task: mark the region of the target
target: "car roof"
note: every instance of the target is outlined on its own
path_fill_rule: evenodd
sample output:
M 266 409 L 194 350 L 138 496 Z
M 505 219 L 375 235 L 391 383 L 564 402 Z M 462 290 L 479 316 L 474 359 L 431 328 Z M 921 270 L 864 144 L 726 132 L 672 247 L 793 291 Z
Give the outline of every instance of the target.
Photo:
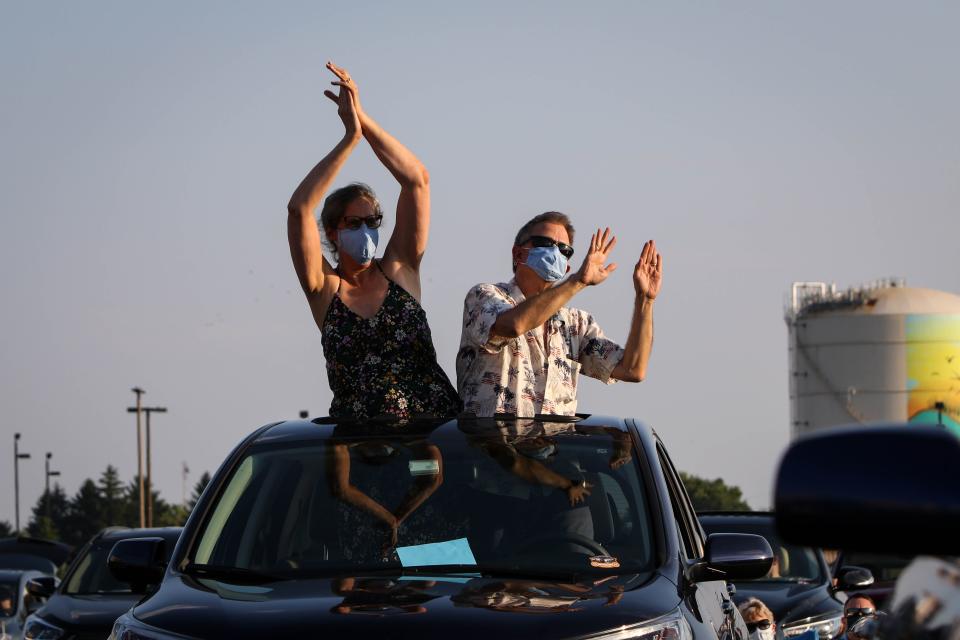
M 580 426 L 613 428 L 625 432 L 628 428 L 626 419 L 600 415 L 578 414 L 574 416 L 537 416 L 533 418 L 517 418 L 513 416 L 499 416 L 491 418 L 478 418 L 470 414 L 461 414 L 458 418 L 442 419 L 418 419 L 402 422 L 390 418 L 365 420 L 355 420 L 327 417 L 310 420 L 290 420 L 266 425 L 255 435 L 250 444 L 258 444 L 327 439 L 345 437 L 359 437 L 368 438 L 387 437 L 391 438 L 432 435 L 500 435 L 503 429 L 521 429 L 546 427 L 568 427 Z M 647 429 L 637 421 L 631 421 L 640 429 Z
M 152 537 L 161 537 L 167 540 L 176 540 L 182 531 L 182 527 L 131 528 L 112 527 L 101 532 L 98 540 L 113 541 L 135 538 Z
M 0 569 L 0 579 L 5 579 L 9 580 L 18 578 L 24 574 L 31 573 L 35 573 L 39 574 L 43 572 L 33 569 Z
M 712 525 L 721 525 L 725 523 L 738 522 L 750 524 L 768 524 L 773 522 L 774 515 L 772 512 L 762 511 L 701 511 L 697 514 L 702 523 L 708 523 Z

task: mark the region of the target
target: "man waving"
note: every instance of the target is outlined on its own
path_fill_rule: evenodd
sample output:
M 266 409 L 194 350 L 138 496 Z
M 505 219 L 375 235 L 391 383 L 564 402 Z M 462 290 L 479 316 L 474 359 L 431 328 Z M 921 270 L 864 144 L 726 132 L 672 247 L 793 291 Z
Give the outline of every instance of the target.
M 645 243 L 633 274 L 636 293 L 627 343 L 623 347 L 608 339 L 588 312 L 565 306 L 578 291 L 604 282 L 617 265 L 605 263 L 617 240 L 607 228 L 592 235 L 589 250 L 578 271 L 563 281 L 570 269 L 574 228 L 564 213 L 548 212 L 534 217 L 519 230 L 512 251 L 514 278 L 506 283 L 477 285 L 469 290 L 465 301 L 461 341 L 457 359 L 458 388 L 466 411 L 484 417 L 501 413 L 530 418 L 539 414 L 570 415 L 575 414 L 577 383 L 580 373 L 610 384 L 616 380 L 639 382 L 645 377 L 653 339 L 653 305 L 661 286 L 663 261 L 652 240 Z

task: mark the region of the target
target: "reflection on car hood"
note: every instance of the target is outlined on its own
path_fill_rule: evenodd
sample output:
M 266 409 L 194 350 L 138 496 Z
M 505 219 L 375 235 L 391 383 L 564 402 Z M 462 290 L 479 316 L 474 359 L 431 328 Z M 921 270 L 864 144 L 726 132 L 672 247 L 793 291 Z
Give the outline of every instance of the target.
M 389 576 L 292 580 L 259 585 L 238 585 L 216 580 L 177 575 L 168 577 L 159 591 L 134 609 L 134 616 L 148 625 L 194 637 L 228 637 L 236 639 L 310 635 L 311 627 L 330 637 L 357 632 L 362 624 L 364 634 L 383 633 L 395 638 L 415 633 L 417 638 L 446 637 L 455 632 L 459 638 L 496 637 L 498 632 L 513 637 L 541 634 L 545 617 L 562 616 L 564 636 L 592 633 L 657 617 L 678 607 L 680 600 L 676 585 L 658 574 L 592 577 L 573 584 L 556 581 L 466 576 Z
M 57 593 L 52 597 L 36 615 L 58 626 L 67 625 L 72 629 L 103 628 L 108 635 L 113 622 L 140 600 L 142 596 L 129 594 L 65 595 Z
M 792 582 L 756 581 L 735 583 L 736 589 L 735 601 L 739 604 L 751 596 L 764 602 L 774 615 L 776 622 L 783 624 L 805 618 L 834 612 L 838 613 L 842 612 L 842 605 L 830 595 L 825 584 L 808 584 Z

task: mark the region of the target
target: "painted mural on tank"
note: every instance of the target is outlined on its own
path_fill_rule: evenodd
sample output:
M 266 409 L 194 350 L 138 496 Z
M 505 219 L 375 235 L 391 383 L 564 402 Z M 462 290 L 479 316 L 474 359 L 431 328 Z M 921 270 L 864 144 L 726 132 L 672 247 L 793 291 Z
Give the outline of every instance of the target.
M 905 323 L 908 403 L 907 412 L 910 422 L 921 423 L 943 424 L 960 437 L 960 315 L 917 314 L 906 316 Z

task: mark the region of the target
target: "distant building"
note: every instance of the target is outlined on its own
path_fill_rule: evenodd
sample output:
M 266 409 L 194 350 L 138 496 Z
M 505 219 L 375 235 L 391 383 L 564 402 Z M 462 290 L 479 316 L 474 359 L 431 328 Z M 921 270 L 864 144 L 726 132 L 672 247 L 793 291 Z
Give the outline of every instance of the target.
M 891 279 L 840 291 L 831 283 L 794 282 L 786 310 L 789 339 L 789 384 L 792 436 L 840 424 L 897 422 L 940 423 L 960 436 L 960 296 L 935 290 L 906 287 L 903 280 Z

